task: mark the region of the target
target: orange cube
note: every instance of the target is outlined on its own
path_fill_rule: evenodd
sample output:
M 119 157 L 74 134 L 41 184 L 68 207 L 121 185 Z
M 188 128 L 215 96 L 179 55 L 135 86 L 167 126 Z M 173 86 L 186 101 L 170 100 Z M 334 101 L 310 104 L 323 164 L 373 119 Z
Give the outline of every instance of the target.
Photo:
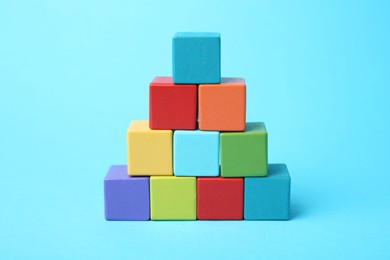
M 231 131 L 245 131 L 246 113 L 246 87 L 245 80 L 241 78 L 221 78 L 221 84 L 203 84 L 199 85 L 198 94 L 198 107 L 199 129 L 202 130 Z

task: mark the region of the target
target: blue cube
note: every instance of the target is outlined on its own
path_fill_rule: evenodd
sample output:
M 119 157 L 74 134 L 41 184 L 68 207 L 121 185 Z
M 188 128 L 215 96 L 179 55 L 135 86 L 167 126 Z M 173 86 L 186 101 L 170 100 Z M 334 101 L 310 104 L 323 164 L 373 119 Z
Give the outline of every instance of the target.
M 172 52 L 173 62 L 173 81 L 177 84 L 190 84 L 213 83 L 220 83 L 221 76 L 220 67 L 221 60 L 220 41 L 220 33 L 209 33 L 181 32 L 174 35 L 172 44 L 173 48 Z
M 244 219 L 249 220 L 288 220 L 290 216 L 290 184 L 291 182 L 289 173 L 286 164 L 268 164 L 268 177 L 251 177 L 245 178 L 244 187 Z
M 204 131 L 196 130 L 192 131 L 178 130 L 174 132 L 174 176 L 219 176 L 219 132 L 215 131 Z
M 127 165 L 112 165 L 104 179 L 104 192 L 105 218 L 108 220 L 149 220 L 150 216 L 150 200 L 149 177 L 138 177 L 128 176 L 127 169 Z

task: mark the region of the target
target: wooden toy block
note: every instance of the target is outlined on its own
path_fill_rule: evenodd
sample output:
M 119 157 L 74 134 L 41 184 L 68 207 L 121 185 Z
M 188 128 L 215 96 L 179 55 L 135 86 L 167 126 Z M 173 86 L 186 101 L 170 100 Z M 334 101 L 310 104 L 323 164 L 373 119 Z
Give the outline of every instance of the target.
M 220 134 L 221 171 L 221 176 L 226 177 L 247 177 L 266 176 L 267 174 L 268 157 L 267 138 L 267 132 L 264 123 L 260 122 L 255 123 L 247 123 L 245 132 L 225 132 Z
M 173 175 L 172 158 L 172 130 L 151 130 L 149 127 L 149 122 L 146 120 L 142 121 L 132 121 L 127 131 L 128 164 L 128 175 L 141 175 L 145 176 L 158 175 Z
M 163 177 L 153 176 L 150 178 L 151 220 L 196 220 L 196 177 Z
M 268 177 L 263 177 L 245 178 L 244 213 L 244 218 L 247 220 L 288 220 L 290 216 L 290 188 L 291 182 L 289 173 L 286 164 L 270 164 L 268 167 Z
M 129 177 L 127 174 L 127 165 L 112 165 L 110 168 L 104 180 L 104 192 L 105 214 L 105 218 L 108 220 L 148 220 L 150 216 L 149 177 Z
M 198 93 L 199 129 L 204 130 L 231 131 L 245 131 L 246 113 L 246 87 L 245 80 L 241 78 L 222 78 L 221 83 L 219 84 L 203 84 L 199 85 Z
M 153 81 L 150 83 L 149 100 L 149 125 L 151 129 L 195 129 L 197 120 L 197 85 L 180 85 L 174 84 L 171 77 L 155 77 Z
M 213 131 L 201 131 L 197 130 L 193 131 L 187 131 L 179 130 L 174 132 L 174 171 L 174 175 L 179 176 L 219 176 L 219 132 Z
M 243 219 L 243 201 L 244 193 L 243 195 L 244 183 L 243 178 L 223 178 L 219 177 L 215 178 L 199 177 L 197 180 L 197 218 L 200 220 L 239 220 Z
M 219 83 L 221 74 L 220 69 L 221 58 L 220 57 L 220 33 L 209 33 L 181 32 L 174 35 L 172 43 L 173 71 L 173 80 L 175 83 L 182 84 Z

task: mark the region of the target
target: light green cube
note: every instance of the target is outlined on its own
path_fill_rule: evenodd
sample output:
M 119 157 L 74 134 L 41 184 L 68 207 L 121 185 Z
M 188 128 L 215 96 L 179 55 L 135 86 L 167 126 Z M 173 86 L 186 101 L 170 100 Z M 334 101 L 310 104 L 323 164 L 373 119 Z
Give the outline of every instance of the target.
M 178 177 L 172 176 L 168 177 L 152 176 L 150 179 L 150 196 L 151 216 L 151 220 L 196 220 L 196 177 Z
M 244 177 L 267 176 L 268 152 L 267 142 L 268 137 L 264 122 L 254 122 L 252 123 L 246 123 L 246 130 L 243 132 L 223 132 L 220 136 L 221 170 L 221 176 L 226 177 Z

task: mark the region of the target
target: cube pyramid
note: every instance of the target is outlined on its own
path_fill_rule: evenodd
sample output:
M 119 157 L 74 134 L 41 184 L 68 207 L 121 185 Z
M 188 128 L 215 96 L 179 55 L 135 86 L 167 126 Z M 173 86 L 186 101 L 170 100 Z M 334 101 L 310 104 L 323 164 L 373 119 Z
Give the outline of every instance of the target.
M 286 164 L 268 164 L 268 134 L 264 122 L 246 122 L 246 84 L 244 78 L 228 77 L 221 77 L 221 41 L 219 33 L 198 32 L 179 32 L 172 37 L 172 76 L 156 76 L 149 85 L 149 120 L 131 120 L 127 133 L 127 147 L 128 165 L 112 165 L 104 180 L 105 216 L 107 220 L 251 220 L 290 220 L 290 194 L 291 180 Z

